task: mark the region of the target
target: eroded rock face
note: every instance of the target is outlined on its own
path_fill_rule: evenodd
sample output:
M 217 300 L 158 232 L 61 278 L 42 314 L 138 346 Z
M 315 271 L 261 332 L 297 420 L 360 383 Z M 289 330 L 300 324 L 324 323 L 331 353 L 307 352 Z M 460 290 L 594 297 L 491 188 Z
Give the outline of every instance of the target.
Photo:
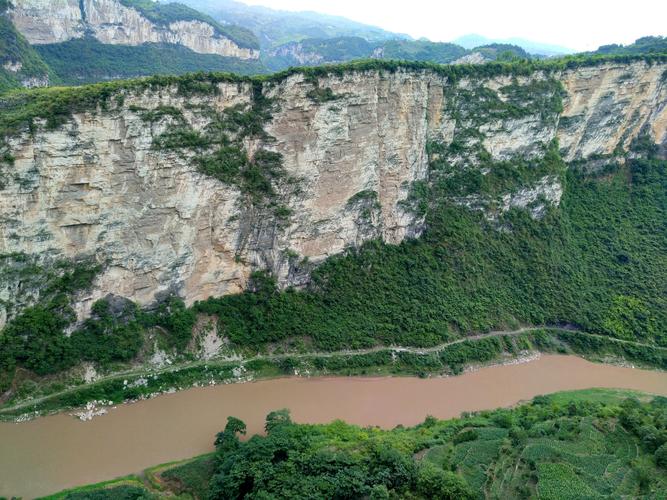
M 23 65 L 20 61 L 8 61 L 3 64 L 3 68 L 8 71 L 13 73 L 17 73 L 21 70 Z
M 592 155 L 611 154 L 617 146 L 626 148 L 640 132 L 647 131 L 657 144 L 667 145 L 667 78 L 665 63 L 649 66 L 642 62 L 631 64 L 608 64 L 602 67 L 584 67 L 566 72 L 560 78 L 565 88 L 564 111 L 561 117 L 558 135 L 566 160 L 586 158 Z
M 12 6 L 9 12 L 12 21 L 18 31 L 22 33 L 31 44 L 45 44 L 62 42 L 76 38 L 80 38 L 84 35 L 85 27 L 82 14 L 78 0 L 15 0 L 11 2 Z
M 303 45 L 298 42 L 292 42 L 279 47 L 271 52 L 271 56 L 276 57 L 284 57 L 292 59 L 299 65 L 315 65 L 323 62 L 324 58 L 322 55 L 315 52 L 310 52 L 304 49 Z
M 489 61 L 484 55 L 479 52 L 474 52 L 463 56 L 455 60 L 452 64 L 482 64 Z
M 146 18 L 137 10 L 125 6 L 116 0 L 16 0 L 14 8 L 9 13 L 16 28 L 33 44 L 58 43 L 81 37 L 88 32 L 102 43 L 124 45 L 140 45 L 144 43 L 163 43 L 180 44 L 196 52 L 246 59 L 257 59 L 260 55 L 258 50 L 241 47 L 231 40 L 217 33 L 213 26 L 204 22 L 192 20 L 175 21 L 167 25 L 159 25 Z
M 253 269 L 270 269 L 283 286 L 306 283 L 310 267 L 333 255 L 377 237 L 392 244 L 421 234 L 424 221 L 404 204 L 413 183 L 429 176 L 429 143 L 451 144 L 460 130 L 451 107 L 454 87 L 472 84 L 463 80 L 455 84 L 433 72 L 401 69 L 395 72 L 358 71 L 311 80 L 298 73 L 276 83 L 264 83 L 263 95 L 276 103 L 272 117 L 264 126 L 268 139 L 246 139 L 245 147 L 251 156 L 260 146 L 281 154 L 284 170 L 300 187 L 281 200 L 290 210 L 282 220 L 249 205 L 239 188 L 199 173 L 191 156 L 154 147 L 155 138 L 176 126 L 170 116 L 147 122 L 141 111 L 174 107 L 193 130 L 204 130 L 214 113 L 253 101 L 252 83 L 220 83 L 217 95 L 182 96 L 175 87 L 125 93 L 123 103 L 113 99 L 109 110 L 75 114 L 68 123 L 54 130 L 38 125 L 34 132 L 8 138 L 9 149 L 15 160 L 0 196 L 0 254 L 21 252 L 46 258 L 92 255 L 105 266 L 91 292 L 78 302 L 78 314 L 84 318 L 92 302 L 111 293 L 147 305 L 164 293 L 176 293 L 189 302 L 243 290 Z M 558 116 L 530 115 L 484 122 L 484 146 L 494 160 L 511 161 L 512 156 L 535 154 L 557 137 L 567 158 L 584 158 L 592 154 L 612 152 L 620 142 L 625 145 L 642 129 L 657 143 L 665 144 L 667 93 L 662 75 L 667 66 L 638 63 L 624 66 L 609 65 L 584 68 L 558 75 L 566 89 L 564 117 L 584 117 L 560 126 Z M 558 178 L 549 176 L 500 197 L 500 209 L 527 208 L 538 218 L 545 203 L 559 204 L 562 188 Z M 507 77 L 476 82 L 491 90 L 507 86 Z M 314 89 L 331 89 L 326 100 L 312 97 Z M 537 74 L 518 83 L 523 85 L 545 77 Z M 616 86 L 621 75 L 628 75 L 621 87 Z

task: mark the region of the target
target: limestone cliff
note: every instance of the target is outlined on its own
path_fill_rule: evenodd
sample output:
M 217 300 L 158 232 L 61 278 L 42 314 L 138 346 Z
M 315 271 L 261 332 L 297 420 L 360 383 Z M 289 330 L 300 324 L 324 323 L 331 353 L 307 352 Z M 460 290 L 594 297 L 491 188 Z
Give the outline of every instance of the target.
M 93 257 L 104 266 L 92 290 L 78 301 L 79 314 L 84 317 L 92 301 L 111 293 L 148 305 L 165 293 L 177 293 L 188 302 L 243 290 L 253 269 L 270 269 L 284 286 L 304 283 L 313 264 L 376 237 L 393 244 L 421 233 L 424 216 L 410 207 L 411 186 L 429 178 L 429 165 L 446 156 L 450 168 L 477 168 L 475 157 L 460 150 L 484 152 L 494 161 L 510 161 L 518 157 L 539 157 L 556 138 L 566 161 L 610 154 L 644 132 L 656 143 L 667 147 L 667 64 L 628 63 L 610 63 L 547 74 L 540 71 L 528 76 L 465 77 L 455 80 L 430 69 L 351 70 L 314 77 L 297 73 L 272 81 L 215 81 L 213 91 L 187 93 L 177 84 L 120 89 L 103 107 L 73 114 L 64 124 L 52 129 L 43 121 L 5 140 L 14 164 L 5 164 L 0 201 L 0 254 L 24 253 L 44 262 L 58 258 Z M 238 185 L 201 173 L 204 153 L 218 158 L 232 150 L 230 144 L 239 144 L 252 163 L 268 152 L 281 159 L 281 173 L 272 177 L 272 199 L 260 201 Z M 497 195 L 496 210 L 525 206 L 538 218 L 545 203 L 558 204 L 562 190 L 557 172 L 536 175 L 534 182 Z M 245 134 L 232 126 L 254 115 L 242 115 L 259 101 L 272 104 L 259 132 Z M 0 299 L 7 301 L 21 294 L 20 285 L 14 282 L 0 285 Z M 488 201 L 480 197 L 460 200 L 474 208 L 489 209 Z M 174 147 L 174 129 L 196 145 Z M 200 138 L 225 135 L 216 151 Z
M 194 18 L 175 19 L 170 21 L 158 22 L 149 18 L 140 10 L 117 0 L 13 0 L 9 14 L 15 26 L 31 44 L 48 44 L 62 42 L 91 35 L 102 43 L 125 45 L 140 45 L 144 43 L 161 43 L 180 44 L 198 53 L 212 54 L 243 59 L 258 59 L 260 50 L 243 46 L 223 34 L 213 24 Z

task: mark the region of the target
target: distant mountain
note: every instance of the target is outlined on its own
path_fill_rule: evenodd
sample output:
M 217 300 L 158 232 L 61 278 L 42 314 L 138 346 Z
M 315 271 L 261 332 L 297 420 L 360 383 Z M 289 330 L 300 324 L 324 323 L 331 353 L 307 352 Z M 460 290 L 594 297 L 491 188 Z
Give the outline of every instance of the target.
M 314 12 L 296 12 L 276 10 L 261 6 L 251 6 L 235 0 L 178 0 L 209 15 L 223 24 L 232 23 L 251 30 L 259 38 L 262 49 L 275 49 L 293 42 L 301 42 L 308 39 L 320 40 L 333 38 L 358 37 L 370 42 L 384 42 L 392 40 L 414 41 L 410 36 L 389 31 L 342 17 L 327 15 Z M 537 42 L 520 38 L 494 39 L 471 33 L 455 40 L 449 45 L 457 45 L 469 50 L 482 46 L 495 44 L 516 45 L 531 54 L 550 56 L 569 54 L 576 51 L 565 47 Z M 404 49 L 411 53 L 415 52 L 423 54 L 430 50 L 428 45 L 406 45 L 401 48 L 400 44 L 395 47 L 402 53 Z M 426 44 L 439 42 L 420 39 Z M 440 53 L 444 47 L 439 45 L 435 52 Z M 447 62 L 440 59 L 433 62 Z
M 472 49 L 480 46 L 492 44 L 507 44 L 519 46 L 529 53 L 535 55 L 554 56 L 575 53 L 576 51 L 572 49 L 556 45 L 542 43 L 515 37 L 506 39 L 496 39 L 488 38 L 484 36 L 476 34 L 463 35 L 452 42 L 459 45 L 467 49 Z
M 458 63 L 480 63 L 496 60 L 508 60 L 516 58 L 529 59 L 530 55 L 520 47 L 506 44 L 492 44 L 468 50 L 458 45 L 450 43 L 431 42 L 426 40 L 389 40 L 372 43 L 361 37 L 337 37 L 333 38 L 311 38 L 287 43 L 263 52 L 261 60 L 265 67 L 272 71 L 278 71 L 291 66 L 309 66 L 343 62 L 365 58 L 421 61 L 441 64 Z
M 443 64 L 449 63 L 466 55 L 468 51 L 459 45 L 448 43 L 433 42 L 426 40 L 420 40 L 416 41 L 408 40 L 392 40 L 384 43 L 378 51 L 378 56 L 385 59 L 394 59 L 407 60 L 426 61 Z
M 661 36 L 648 36 L 637 39 L 634 43 L 627 45 L 612 44 L 600 46 L 596 51 L 592 52 L 592 54 L 600 54 L 607 55 L 611 54 L 626 55 L 644 53 L 667 53 L 667 37 Z
M 377 45 L 361 37 L 344 36 L 332 38 L 308 38 L 301 41 L 292 41 L 272 49 L 267 49 L 262 55 L 262 62 L 269 70 L 278 71 L 291 66 L 308 66 L 347 61 L 355 59 L 364 59 L 372 57 Z
M 291 12 L 250 5 L 231 0 L 0 0 L 0 92 L 11 88 L 64 84 L 71 85 L 159 74 L 178 74 L 201 71 L 226 71 L 241 74 L 258 74 L 279 71 L 292 66 L 314 66 L 368 58 L 421 61 L 443 64 L 479 64 L 489 61 L 523 59 L 572 53 L 568 48 L 516 38 L 496 40 L 475 34 L 460 37 L 453 43 L 433 42 L 424 38 L 416 40 L 408 36 L 344 18 L 312 12 Z M 643 37 L 630 45 L 606 45 L 588 54 L 629 54 L 667 51 L 667 38 L 659 37 Z
M 152 0 L 66 0 L 53 1 L 33 0 L 0 0 L 0 91 L 17 87 L 43 86 L 55 83 L 76 84 L 156 74 L 177 74 L 196 71 L 231 71 L 239 73 L 258 73 L 266 71 L 259 61 L 259 41 L 252 31 L 234 24 L 222 24 L 211 17 L 183 4 L 177 3 L 159 3 Z
M 273 48 L 289 43 L 311 38 L 320 39 L 343 37 L 359 37 L 371 42 L 375 42 L 393 39 L 412 39 L 408 35 L 390 32 L 377 27 L 353 21 L 346 18 L 306 11 L 302 12 L 281 11 L 259 6 L 251 6 L 232 0 L 178 0 L 207 14 L 224 24 L 229 23 L 235 24 L 251 30 L 258 36 L 262 48 Z
M 505 61 L 515 59 L 531 59 L 533 56 L 521 47 L 517 45 L 502 43 L 493 43 L 474 47 L 471 51 L 476 54 L 480 54 L 486 60 L 501 60 Z

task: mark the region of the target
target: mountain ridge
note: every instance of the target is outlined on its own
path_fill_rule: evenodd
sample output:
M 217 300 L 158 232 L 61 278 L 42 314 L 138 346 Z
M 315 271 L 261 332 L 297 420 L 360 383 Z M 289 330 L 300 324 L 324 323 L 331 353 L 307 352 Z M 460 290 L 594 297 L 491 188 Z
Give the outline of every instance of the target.
M 473 49 L 478 46 L 494 43 L 502 43 L 516 45 L 533 54 L 547 56 L 559 56 L 576 53 L 576 50 L 557 45 L 528 40 L 520 37 L 500 38 L 487 37 L 479 34 L 468 34 L 455 39 L 451 42 L 462 46 L 467 49 Z

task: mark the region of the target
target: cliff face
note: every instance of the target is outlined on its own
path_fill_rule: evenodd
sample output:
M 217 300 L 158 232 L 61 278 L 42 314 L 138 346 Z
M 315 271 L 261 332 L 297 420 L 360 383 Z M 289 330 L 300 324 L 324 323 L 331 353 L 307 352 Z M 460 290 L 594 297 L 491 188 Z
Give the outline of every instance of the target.
M 92 255 L 104 266 L 91 292 L 79 300 L 78 313 L 84 317 L 92 301 L 112 293 L 148 305 L 163 293 L 176 292 L 188 302 L 243 290 L 253 269 L 270 269 L 284 286 L 304 283 L 312 266 L 333 255 L 377 237 L 394 244 L 422 232 L 423 217 L 410 208 L 408 198 L 415 183 L 429 178 L 429 164 L 437 159 L 434 145 L 449 147 L 456 141 L 486 150 L 493 161 L 510 161 L 517 157 L 539 157 L 552 139 L 559 139 L 562 157 L 571 160 L 609 154 L 645 131 L 656 143 L 667 146 L 667 65 L 628 64 L 609 64 L 567 71 L 554 77 L 562 83 L 564 110 L 517 104 L 520 114 L 500 115 L 476 108 L 470 94 L 482 91 L 506 104 L 539 89 L 546 100 L 559 91 L 544 74 L 516 78 L 463 79 L 453 84 L 434 72 L 402 69 L 395 72 L 353 71 L 312 80 L 298 73 L 275 83 L 263 83 L 262 95 L 274 103 L 271 117 L 263 124 L 264 134 L 236 137 L 251 159 L 266 150 L 282 155 L 282 180 L 274 180 L 275 196 L 271 206 L 253 203 L 239 186 L 198 173 L 196 152 L 190 149 L 157 147 L 161 138 L 176 128 L 202 133 L 212 128 L 213 116 L 249 107 L 258 94 L 251 83 L 219 83 L 216 94 L 183 95 L 176 86 L 125 92 L 122 100 L 113 99 L 109 109 L 75 114 L 67 123 L 51 131 L 43 124 L 7 140 L 14 162 L 0 195 L 0 254 L 25 253 L 42 261 Z M 558 175 L 544 175 L 533 182 L 499 194 L 498 210 L 527 206 L 538 218 L 545 203 L 558 204 L 563 190 Z M 15 282 L 0 286 L 0 299 L 9 300 L 20 294 Z M 467 155 L 451 156 L 447 160 L 458 168 L 476 168 Z M 461 200 L 472 207 L 485 206 L 479 198 Z M 466 139 L 463 133 L 475 125 L 481 133 Z
M 230 39 L 219 34 L 210 24 L 197 20 L 177 20 L 164 25 L 153 22 L 136 9 L 124 5 L 117 0 L 16 0 L 10 14 L 12 20 L 17 29 L 33 44 L 58 43 L 81 37 L 89 33 L 102 43 L 125 45 L 140 45 L 144 43 L 163 43 L 180 44 L 196 52 L 245 59 L 257 59 L 260 55 L 258 50 L 242 47 Z
M 84 36 L 84 28 L 81 9 L 78 0 L 22 0 L 13 2 L 9 12 L 11 19 L 15 26 L 31 44 L 37 44 L 56 43 Z
M 558 136 L 567 160 L 587 158 L 592 155 L 609 154 L 618 146 L 626 148 L 641 131 L 648 133 L 655 143 L 663 146 L 667 145 L 667 76 L 665 64 L 647 67 L 642 64 L 636 63 L 631 65 L 610 65 L 603 68 L 585 67 L 563 74 L 561 79 L 566 91 L 563 113 L 560 122 Z
M 296 64 L 303 65 L 312 65 L 321 64 L 325 58 L 322 55 L 315 52 L 304 49 L 303 44 L 298 42 L 290 42 L 290 43 L 283 45 L 272 51 L 270 55 L 274 57 L 278 57 L 287 58 L 296 62 Z

